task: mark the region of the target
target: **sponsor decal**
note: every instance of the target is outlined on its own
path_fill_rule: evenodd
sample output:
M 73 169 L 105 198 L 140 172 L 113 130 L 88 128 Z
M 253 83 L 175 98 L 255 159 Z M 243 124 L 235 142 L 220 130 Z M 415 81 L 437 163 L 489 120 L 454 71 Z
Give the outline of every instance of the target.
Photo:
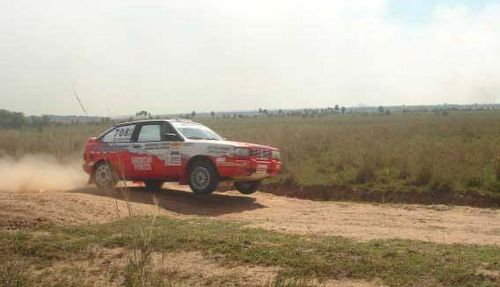
M 135 154 L 137 158 L 148 157 L 152 158 L 152 156 L 156 157 L 163 162 L 165 166 L 181 166 L 180 149 L 180 145 L 176 143 L 160 142 L 162 143 L 150 143 L 140 144 L 136 143 L 129 145 L 127 149 L 130 153 Z M 138 164 L 141 168 L 136 170 L 146 170 L 147 166 L 141 166 Z
M 152 157 L 148 156 L 135 156 L 131 158 L 133 166 L 136 171 L 148 171 L 152 170 Z
M 266 175 L 267 173 L 268 165 L 264 164 L 258 164 L 256 170 L 255 174 L 258 175 Z
M 124 126 L 116 128 L 104 136 L 105 143 L 106 142 L 128 142 L 131 140 L 135 126 L 136 125 L 130 125 L 128 126 Z
M 166 165 L 173 166 L 180 166 L 181 164 L 181 153 L 178 151 L 170 151 L 167 157 L 166 161 Z

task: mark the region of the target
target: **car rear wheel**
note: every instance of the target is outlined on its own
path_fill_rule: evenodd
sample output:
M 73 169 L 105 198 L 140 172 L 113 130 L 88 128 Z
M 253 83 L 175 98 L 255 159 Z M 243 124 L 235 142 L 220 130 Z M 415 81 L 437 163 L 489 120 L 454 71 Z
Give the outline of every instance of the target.
M 192 164 L 189 170 L 189 175 L 188 182 L 190 187 L 194 193 L 199 194 L 209 194 L 216 190 L 218 186 L 219 181 L 219 177 L 216 169 L 211 162 L 202 160 L 198 160 Z
M 240 193 L 245 194 L 251 194 L 257 191 L 257 190 L 261 183 L 260 181 L 242 181 L 240 182 L 236 182 L 235 181 L 234 186 Z
M 156 180 L 146 180 L 148 181 L 144 181 L 145 187 L 148 190 L 155 191 L 153 190 L 158 190 L 162 188 L 164 182 Z
M 117 185 L 118 180 L 117 176 L 112 166 L 107 162 L 102 162 L 97 164 L 95 168 L 94 175 L 94 181 L 99 188 L 113 188 Z

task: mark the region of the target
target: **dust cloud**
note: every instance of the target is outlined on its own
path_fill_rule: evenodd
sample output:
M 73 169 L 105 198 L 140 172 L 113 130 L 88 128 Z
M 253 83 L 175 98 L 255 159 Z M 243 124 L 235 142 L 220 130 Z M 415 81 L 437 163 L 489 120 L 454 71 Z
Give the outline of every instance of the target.
M 14 159 L 10 157 L 0 157 L 0 190 L 5 191 L 41 191 L 45 190 L 62 191 L 69 190 L 84 186 L 88 180 L 88 176 L 84 172 L 81 167 L 81 162 L 76 161 L 72 162 L 64 163 L 49 155 L 27 155 L 19 159 Z

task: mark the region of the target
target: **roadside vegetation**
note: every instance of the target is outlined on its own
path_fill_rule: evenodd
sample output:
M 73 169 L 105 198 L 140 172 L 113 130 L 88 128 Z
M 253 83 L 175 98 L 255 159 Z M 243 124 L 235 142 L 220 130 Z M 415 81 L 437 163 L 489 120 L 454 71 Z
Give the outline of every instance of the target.
M 263 112 L 259 117 L 196 116 L 195 120 L 206 124 L 230 139 L 260 143 L 278 147 L 281 151 L 284 169 L 280 176 L 267 183 L 271 185 L 304 188 L 325 187 L 340 190 L 362 190 L 381 193 L 394 191 L 401 192 L 431 193 L 435 195 L 442 193 L 465 193 L 484 194 L 498 198 L 500 194 L 500 111 L 453 111 L 452 112 L 346 113 L 337 112 L 313 114 L 306 116 L 285 116 L 282 112 L 271 116 Z M 109 127 L 109 123 L 54 125 L 35 128 L 31 127 L 3 130 L 0 134 L 0 154 L 16 157 L 36 153 L 51 154 L 62 160 L 80 158 L 87 138 L 98 134 Z
M 133 217 L 107 224 L 73 227 L 47 225 L 30 230 L 0 231 L 0 256 L 4 261 L 0 270 L 0 283 L 17 282 L 18 286 L 52 284 L 56 281 L 46 282 L 51 268 L 71 261 L 76 262 L 99 260 L 99 250 L 130 250 L 125 268 L 112 268 L 113 258 L 100 258 L 110 263 L 91 272 L 93 277 L 110 282 L 120 282 L 126 286 L 182 286 L 183 280 L 190 279 L 162 274 L 151 265 L 151 258 L 156 254 L 169 254 L 195 251 L 223 266 L 254 266 L 275 267 L 279 270 L 277 276 L 269 282 L 269 286 L 306 286 L 334 279 L 354 279 L 394 286 L 499 286 L 500 248 L 491 246 L 444 245 L 404 240 L 378 240 L 366 242 L 359 242 L 339 237 L 315 237 L 290 235 L 259 229 L 248 228 L 241 224 L 204 219 L 181 220 L 164 217 Z M 83 278 L 79 278 L 71 268 L 61 268 L 55 279 L 61 286 L 81 285 Z M 212 278 L 215 287 L 221 282 Z M 239 284 L 231 280 L 233 286 Z
M 317 185 L 321 186 L 340 185 L 361 186 L 377 189 L 398 189 L 409 190 L 422 187 L 437 190 L 452 190 L 456 191 L 477 190 L 500 194 L 500 112 L 457 112 L 445 115 L 432 113 L 392 114 L 388 116 L 370 115 L 340 115 L 306 119 L 298 118 L 261 118 L 208 123 L 230 138 L 260 142 L 280 147 L 285 170 L 276 180 L 280 183 L 292 183 L 299 186 Z

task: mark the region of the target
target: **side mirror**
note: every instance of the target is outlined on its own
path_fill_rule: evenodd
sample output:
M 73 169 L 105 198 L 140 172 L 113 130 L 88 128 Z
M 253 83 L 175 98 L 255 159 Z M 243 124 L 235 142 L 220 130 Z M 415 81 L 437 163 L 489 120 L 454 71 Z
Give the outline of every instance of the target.
M 165 140 L 168 141 L 181 141 L 181 140 L 177 134 L 173 133 L 166 133 L 165 136 Z

